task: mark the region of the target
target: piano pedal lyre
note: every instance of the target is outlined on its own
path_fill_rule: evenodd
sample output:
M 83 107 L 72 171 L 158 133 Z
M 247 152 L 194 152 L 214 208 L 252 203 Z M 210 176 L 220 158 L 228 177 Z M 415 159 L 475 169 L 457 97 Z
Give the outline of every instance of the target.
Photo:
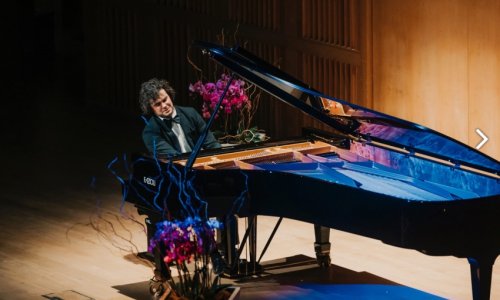
M 223 276 L 229 278 L 242 278 L 260 274 L 263 270 L 261 265 L 256 261 L 257 241 L 257 215 L 248 216 L 248 224 L 242 240 L 238 246 L 239 238 L 233 234 L 237 232 L 237 227 L 226 227 L 226 237 L 232 237 L 232 239 L 225 239 L 226 254 L 225 252 L 226 269 Z M 240 258 L 245 247 L 249 252 L 249 260 Z M 230 216 L 231 219 L 237 224 L 236 216 Z

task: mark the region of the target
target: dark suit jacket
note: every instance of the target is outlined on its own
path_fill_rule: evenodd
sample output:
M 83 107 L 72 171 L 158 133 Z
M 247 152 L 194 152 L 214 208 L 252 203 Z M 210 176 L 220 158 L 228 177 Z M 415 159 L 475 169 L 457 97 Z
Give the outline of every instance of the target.
M 149 120 L 143 131 L 143 140 L 147 148 L 151 154 L 162 155 L 177 155 L 181 154 L 180 146 L 177 137 L 170 127 L 157 116 L 153 116 Z M 205 128 L 206 124 L 200 114 L 193 108 L 189 107 L 175 106 L 176 111 L 180 118 L 180 124 L 186 137 L 189 146 L 193 149 L 199 137 Z M 216 148 L 220 148 L 220 144 L 216 140 L 211 132 L 209 132 L 203 144 L 203 148 L 207 149 Z

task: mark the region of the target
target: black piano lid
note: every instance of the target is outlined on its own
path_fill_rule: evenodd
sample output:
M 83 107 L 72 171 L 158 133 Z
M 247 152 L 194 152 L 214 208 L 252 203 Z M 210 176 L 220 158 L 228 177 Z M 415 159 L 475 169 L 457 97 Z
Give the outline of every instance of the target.
M 413 153 L 418 153 L 439 159 L 448 161 L 457 166 L 466 166 L 498 175 L 500 174 L 500 162 L 482 153 L 471 147 L 438 132 L 423 126 L 338 99 L 324 95 L 275 67 L 257 57 L 240 47 L 229 48 L 205 42 L 195 42 L 195 45 L 211 56 L 214 60 L 283 101 L 339 131 L 368 143 L 376 142 L 385 145 L 398 148 Z

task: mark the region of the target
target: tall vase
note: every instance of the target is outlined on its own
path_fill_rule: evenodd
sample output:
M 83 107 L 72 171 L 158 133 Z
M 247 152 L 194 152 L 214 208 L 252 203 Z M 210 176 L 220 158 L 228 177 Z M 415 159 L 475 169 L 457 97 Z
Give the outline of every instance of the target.
M 215 294 L 214 300 L 238 300 L 240 296 L 240 287 L 235 286 L 232 286 L 225 288 Z

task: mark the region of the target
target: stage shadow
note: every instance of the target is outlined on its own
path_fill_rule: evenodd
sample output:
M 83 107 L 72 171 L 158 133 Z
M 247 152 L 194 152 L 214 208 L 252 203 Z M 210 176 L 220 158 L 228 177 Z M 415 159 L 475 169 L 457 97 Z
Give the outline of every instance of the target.
M 317 264 L 315 259 L 304 255 L 298 255 L 262 263 L 265 271 L 262 275 L 244 278 L 235 282 L 241 289 L 240 300 L 249 299 L 443 299 L 443 298 L 391 281 L 367 272 L 356 272 L 333 264 L 328 268 L 320 268 Z
M 132 253 L 128 254 L 123 257 L 126 261 L 136 264 L 145 266 L 153 268 L 154 266 L 154 264 L 150 258 L 145 256 L 144 252 L 138 254 Z
M 111 286 L 115 289 L 121 294 L 136 300 L 151 300 L 152 298 L 149 292 L 149 280 L 145 281 L 123 285 Z
M 294 256 L 262 263 L 265 272 L 258 276 L 251 276 L 236 280 L 223 279 L 223 283 L 233 283 L 241 287 L 240 300 L 257 299 L 434 299 L 445 299 L 435 295 L 424 292 L 386 279 L 367 272 L 356 272 L 333 264 L 328 268 L 320 268 L 317 264 L 315 259 L 304 255 Z M 123 285 L 113 286 L 120 293 L 137 300 L 150 299 L 148 281 Z

